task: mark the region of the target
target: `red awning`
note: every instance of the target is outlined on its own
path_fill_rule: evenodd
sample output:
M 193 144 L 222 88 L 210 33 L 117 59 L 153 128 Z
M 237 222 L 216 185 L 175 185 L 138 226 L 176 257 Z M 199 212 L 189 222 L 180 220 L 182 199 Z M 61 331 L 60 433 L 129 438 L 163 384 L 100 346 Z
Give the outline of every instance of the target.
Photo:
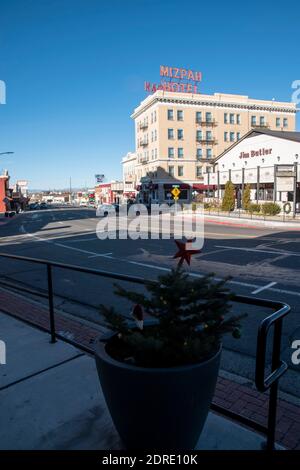
M 164 189 L 172 189 L 176 186 L 180 188 L 178 189 L 189 189 L 192 187 L 189 184 L 183 183 L 182 184 L 178 183 L 174 183 L 172 184 L 164 184 Z
M 198 190 L 214 190 L 216 189 L 216 185 L 212 185 L 198 184 L 193 184 L 193 189 Z

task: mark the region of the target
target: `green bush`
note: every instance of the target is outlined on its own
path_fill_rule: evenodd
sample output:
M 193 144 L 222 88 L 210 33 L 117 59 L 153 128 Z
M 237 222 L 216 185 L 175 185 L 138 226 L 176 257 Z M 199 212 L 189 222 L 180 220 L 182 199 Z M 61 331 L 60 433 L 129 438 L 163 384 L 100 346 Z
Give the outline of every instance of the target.
M 212 204 L 209 202 L 204 202 L 204 209 L 211 209 L 212 208 Z
M 192 210 L 194 213 L 197 209 L 197 205 L 194 201 L 192 204 Z
M 242 206 L 244 210 L 249 210 L 249 208 L 251 205 L 251 187 L 249 183 L 245 185 L 242 197 Z
M 256 203 L 250 203 L 248 206 L 247 210 L 251 213 L 259 213 L 261 210 L 261 205 Z
M 234 184 L 230 181 L 228 181 L 225 186 L 225 190 L 224 195 L 222 202 L 222 206 L 221 207 L 222 211 L 233 211 L 235 207 L 235 189 Z
M 262 203 L 261 210 L 264 215 L 276 215 L 280 213 L 281 211 L 281 207 L 276 203 L 272 202 L 268 202 L 263 204 Z

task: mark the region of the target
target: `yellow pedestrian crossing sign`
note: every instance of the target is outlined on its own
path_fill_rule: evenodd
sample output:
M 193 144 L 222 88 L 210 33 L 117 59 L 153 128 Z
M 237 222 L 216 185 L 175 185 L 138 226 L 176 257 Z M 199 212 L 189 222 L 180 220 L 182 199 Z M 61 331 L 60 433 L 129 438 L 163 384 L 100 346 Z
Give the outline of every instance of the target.
M 171 192 L 175 200 L 178 200 L 178 196 L 179 196 L 181 192 L 179 188 L 178 187 L 174 187 Z

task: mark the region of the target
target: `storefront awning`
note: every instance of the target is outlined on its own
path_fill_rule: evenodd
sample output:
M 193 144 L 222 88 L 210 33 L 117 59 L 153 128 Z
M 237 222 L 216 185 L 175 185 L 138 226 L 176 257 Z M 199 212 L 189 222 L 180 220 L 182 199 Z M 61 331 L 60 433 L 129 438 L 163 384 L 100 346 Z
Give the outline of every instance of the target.
M 200 184 L 193 184 L 193 189 L 198 190 L 214 190 L 216 189 L 216 185 L 210 185 L 202 184 L 198 183 Z
M 189 189 L 192 187 L 188 184 L 184 183 L 175 183 L 171 184 L 164 184 L 164 189 L 169 190 L 173 189 L 176 186 L 180 188 L 178 189 Z

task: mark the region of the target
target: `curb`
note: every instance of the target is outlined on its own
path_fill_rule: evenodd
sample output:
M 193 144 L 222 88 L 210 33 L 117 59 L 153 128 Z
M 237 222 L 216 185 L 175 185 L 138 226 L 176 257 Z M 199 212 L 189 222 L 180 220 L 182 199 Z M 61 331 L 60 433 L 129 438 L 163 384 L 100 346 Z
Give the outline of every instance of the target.
M 230 217 L 221 215 L 213 214 L 202 213 L 196 212 L 196 214 L 203 214 L 205 222 L 231 226 L 250 228 L 257 228 L 258 226 L 277 229 L 280 228 L 285 228 L 291 230 L 300 230 L 300 222 L 285 222 L 273 220 L 268 220 L 252 219 L 240 217 Z M 186 215 L 194 215 L 194 213 L 190 212 L 186 212 Z

